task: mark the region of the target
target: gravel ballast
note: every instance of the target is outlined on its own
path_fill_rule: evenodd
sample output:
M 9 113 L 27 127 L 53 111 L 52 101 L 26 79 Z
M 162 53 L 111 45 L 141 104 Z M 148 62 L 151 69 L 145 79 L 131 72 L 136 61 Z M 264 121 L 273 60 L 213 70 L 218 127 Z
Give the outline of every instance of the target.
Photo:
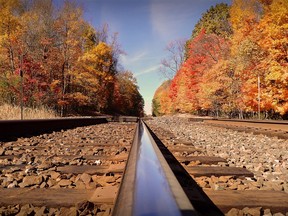
M 4 142 L 0 142 L 0 190 L 12 189 L 10 190 L 40 189 L 55 190 L 59 189 L 88 190 L 96 190 L 97 188 L 114 187 L 119 187 L 121 180 L 122 174 L 118 172 L 113 173 L 113 170 L 123 170 L 128 156 L 136 125 L 135 123 L 108 123 L 60 131 L 27 138 L 19 138 L 14 141 Z M 75 203 L 75 206 L 59 208 L 52 208 L 48 206 L 34 206 L 29 203 L 26 205 L 8 205 L 0 206 L 0 215 L 90 215 L 110 215 L 113 206 L 104 204 L 100 205 L 82 201 L 83 203 Z M 88 172 L 92 170 L 92 175 Z

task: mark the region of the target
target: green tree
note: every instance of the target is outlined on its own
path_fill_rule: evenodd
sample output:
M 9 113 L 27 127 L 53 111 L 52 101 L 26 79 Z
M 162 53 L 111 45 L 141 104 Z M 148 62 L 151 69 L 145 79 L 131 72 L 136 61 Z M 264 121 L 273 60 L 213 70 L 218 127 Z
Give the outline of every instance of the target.
M 207 34 L 215 34 L 222 37 L 227 37 L 231 36 L 232 32 L 231 24 L 230 24 L 229 20 L 230 16 L 229 12 L 230 8 L 227 4 L 223 3 L 221 3 L 214 6 L 211 6 L 209 10 L 205 13 L 202 16 L 195 26 L 195 27 L 192 32 L 192 38 L 194 38 L 204 29 Z
M 189 45 L 194 38 L 198 36 L 201 32 L 203 30 L 205 30 L 206 34 L 214 34 L 225 38 L 229 38 L 232 34 L 232 29 L 230 21 L 229 22 L 230 16 L 230 6 L 224 3 L 221 3 L 214 6 L 211 6 L 209 10 L 208 10 L 203 14 L 202 15 L 201 19 L 197 22 L 192 32 L 191 38 L 186 42 L 185 49 L 185 56 L 186 60 L 189 54 Z

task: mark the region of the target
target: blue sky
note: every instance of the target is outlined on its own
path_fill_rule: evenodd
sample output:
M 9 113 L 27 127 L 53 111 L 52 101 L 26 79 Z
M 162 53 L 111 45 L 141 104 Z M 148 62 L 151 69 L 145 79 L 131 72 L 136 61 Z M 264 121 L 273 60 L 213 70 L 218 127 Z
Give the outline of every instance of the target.
M 167 56 L 165 49 L 166 45 L 173 40 L 182 39 L 188 39 L 191 35 L 194 26 L 201 17 L 201 14 L 205 12 L 212 6 L 222 2 L 230 4 L 232 0 L 138 0 L 77 0 L 83 6 L 84 12 L 84 18 L 93 25 L 96 29 L 105 23 L 109 24 L 110 33 L 119 32 L 118 39 L 123 51 L 127 54 L 120 57 L 120 62 L 126 70 L 132 71 L 137 79 L 141 94 L 145 101 L 145 110 L 146 114 L 151 114 L 151 104 L 153 97 L 155 91 L 164 80 L 159 71 L 161 60 Z

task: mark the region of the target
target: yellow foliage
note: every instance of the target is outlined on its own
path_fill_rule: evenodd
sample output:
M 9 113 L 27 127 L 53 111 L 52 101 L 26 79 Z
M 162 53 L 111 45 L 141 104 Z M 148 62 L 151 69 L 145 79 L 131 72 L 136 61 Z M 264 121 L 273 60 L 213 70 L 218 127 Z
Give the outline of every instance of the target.
M 57 88 L 60 83 L 60 80 L 53 80 L 50 85 L 51 90 L 54 92 L 56 88 Z
M 264 16 L 259 25 L 258 30 L 262 33 L 259 42 L 260 45 L 276 58 L 278 58 L 281 56 L 281 52 L 285 51 L 285 47 L 287 47 L 288 41 L 287 28 L 288 30 L 288 0 L 274 0 L 270 6 L 270 7 L 266 8 L 266 12 Z
M 69 99 L 73 101 L 75 103 L 81 106 L 84 106 L 89 104 L 90 102 L 90 98 L 87 96 L 79 92 L 75 92 L 75 93 L 69 95 Z
M 20 22 L 19 17 L 14 16 L 12 11 L 13 5 L 11 5 L 8 3 L 9 4 L 4 4 L 4 7 L 0 8 L 0 15 L 1 19 L 0 26 L 0 35 L 2 35 L 2 42 L 6 42 L 6 40 L 15 40 L 18 37 L 14 34 L 18 33 L 16 32 L 22 29 L 20 27 Z M 12 2 L 10 3 L 14 2 L 15 1 L 11 1 Z M 7 1 L 7 2 L 11 2 L 9 1 Z M 0 4 L 1 6 L 1 2 Z
M 112 48 L 104 42 L 100 42 L 98 45 L 93 48 L 89 50 L 79 59 L 80 63 L 85 71 L 83 72 L 90 73 L 96 75 L 100 77 L 104 77 L 105 75 L 109 73 L 109 68 L 112 64 Z
M 243 28 L 245 24 L 245 22 L 243 21 L 250 19 L 256 19 L 257 17 L 256 18 L 259 8 L 259 2 L 256 0 L 233 0 L 230 10 L 230 20 L 234 31 L 237 31 Z

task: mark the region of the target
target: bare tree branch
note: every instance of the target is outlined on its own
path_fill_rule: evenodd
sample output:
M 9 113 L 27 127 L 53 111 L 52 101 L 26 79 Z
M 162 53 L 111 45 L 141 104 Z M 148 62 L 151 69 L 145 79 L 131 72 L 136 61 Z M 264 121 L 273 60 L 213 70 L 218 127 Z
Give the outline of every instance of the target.
M 167 51 L 168 55 L 167 57 L 161 60 L 161 63 L 160 72 L 164 77 L 168 79 L 172 79 L 180 68 L 184 60 L 184 56 L 185 46 L 186 40 L 182 39 L 178 39 L 178 40 L 173 41 L 168 44 L 165 49 Z

